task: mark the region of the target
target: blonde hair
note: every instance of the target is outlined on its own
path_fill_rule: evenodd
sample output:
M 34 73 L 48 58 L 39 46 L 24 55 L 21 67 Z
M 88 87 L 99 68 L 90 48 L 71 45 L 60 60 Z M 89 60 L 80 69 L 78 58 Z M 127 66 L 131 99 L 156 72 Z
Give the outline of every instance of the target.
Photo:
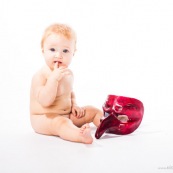
M 43 34 L 41 41 L 41 48 L 43 51 L 44 42 L 47 37 L 51 34 L 53 33 L 55 34 L 59 34 L 70 40 L 70 39 L 74 39 L 75 43 L 75 50 L 76 48 L 76 42 L 77 40 L 75 31 L 69 26 L 65 24 L 53 24 L 48 27 L 46 29 Z

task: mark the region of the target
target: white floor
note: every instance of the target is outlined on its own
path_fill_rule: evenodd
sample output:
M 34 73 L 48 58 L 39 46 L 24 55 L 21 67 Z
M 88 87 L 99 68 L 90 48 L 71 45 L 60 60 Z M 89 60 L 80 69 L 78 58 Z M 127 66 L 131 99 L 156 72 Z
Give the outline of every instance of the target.
M 34 133 L 29 126 L 22 132 L 22 126 L 17 128 L 16 124 L 9 132 L 7 129 L 1 127 L 0 152 L 0 172 L 5 173 L 39 173 L 37 172 L 46 173 L 82 173 L 93 172 L 106 173 L 104 172 L 113 173 L 117 172 L 120 173 L 131 172 L 135 173 L 162 172 L 173 172 L 173 148 L 172 150 L 173 142 L 173 129 L 172 124 L 173 118 L 171 116 L 165 120 L 154 120 L 148 121 L 144 119 L 140 127 L 132 134 L 124 136 L 118 136 L 109 134 L 105 134 L 98 140 L 95 138 L 93 144 L 89 145 L 82 144 L 65 141 L 56 137 L 45 136 Z M 93 138 L 96 128 L 91 124 Z

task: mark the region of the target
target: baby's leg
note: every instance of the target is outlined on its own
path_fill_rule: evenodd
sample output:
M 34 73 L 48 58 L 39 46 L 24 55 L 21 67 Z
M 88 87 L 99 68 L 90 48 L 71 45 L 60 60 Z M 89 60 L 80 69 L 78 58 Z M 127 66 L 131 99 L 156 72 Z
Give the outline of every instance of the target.
M 74 117 L 71 113 L 70 118 L 75 125 L 79 127 L 80 127 L 84 124 L 93 122 L 96 127 L 98 127 L 100 123 L 100 121 L 103 117 L 103 112 L 100 110 L 92 106 L 87 106 L 83 107 L 85 111 L 85 113 L 84 117 L 79 118 L 79 119 L 75 117 Z
M 66 140 L 74 142 L 78 142 L 82 143 L 91 144 L 93 141 L 93 139 L 90 132 L 90 127 L 88 124 L 84 124 L 81 128 L 76 127 L 69 118 L 68 118 L 61 116 L 57 116 L 39 115 L 32 115 L 31 118 L 31 123 L 33 128 L 36 132 L 41 134 L 58 136 L 63 139 Z

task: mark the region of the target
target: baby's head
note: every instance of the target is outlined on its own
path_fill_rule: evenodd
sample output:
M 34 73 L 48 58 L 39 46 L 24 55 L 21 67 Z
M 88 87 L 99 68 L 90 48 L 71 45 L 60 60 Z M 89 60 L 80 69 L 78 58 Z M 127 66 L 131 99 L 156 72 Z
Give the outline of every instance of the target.
M 65 37 L 66 39 L 75 41 L 75 48 L 74 48 L 76 51 L 76 42 L 77 40 L 75 32 L 71 27 L 65 24 L 53 24 L 49 26 L 45 31 L 42 37 L 41 44 L 41 48 L 43 52 L 43 49 L 45 40 L 49 35 L 54 34 L 60 35 Z

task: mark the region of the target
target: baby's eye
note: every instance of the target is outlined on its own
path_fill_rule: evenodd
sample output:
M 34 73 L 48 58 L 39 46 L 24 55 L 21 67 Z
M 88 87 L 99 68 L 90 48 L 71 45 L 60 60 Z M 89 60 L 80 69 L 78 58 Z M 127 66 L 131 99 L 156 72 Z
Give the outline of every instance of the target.
M 68 49 L 64 49 L 63 52 L 64 53 L 68 53 L 70 51 Z
M 54 52 L 55 50 L 55 48 L 50 48 L 50 51 Z

